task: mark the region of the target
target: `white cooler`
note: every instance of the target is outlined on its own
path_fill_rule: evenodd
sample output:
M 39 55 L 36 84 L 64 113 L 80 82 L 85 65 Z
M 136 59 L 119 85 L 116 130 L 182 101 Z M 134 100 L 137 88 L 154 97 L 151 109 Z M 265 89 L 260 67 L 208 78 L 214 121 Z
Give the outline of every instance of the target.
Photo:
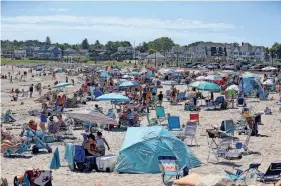
M 101 156 L 96 158 L 96 163 L 98 167 L 99 171 L 110 172 L 112 172 L 114 170 L 117 159 L 117 156 L 115 155 L 104 155 L 106 156 Z

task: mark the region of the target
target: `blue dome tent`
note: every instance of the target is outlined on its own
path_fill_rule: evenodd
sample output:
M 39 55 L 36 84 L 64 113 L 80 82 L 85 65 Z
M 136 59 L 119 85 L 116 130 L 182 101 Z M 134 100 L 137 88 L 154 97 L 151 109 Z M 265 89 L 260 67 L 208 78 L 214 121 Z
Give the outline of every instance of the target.
M 200 165 L 200 161 L 199 161 L 185 144 L 175 136 L 166 129 L 160 126 L 154 126 L 152 127 L 134 127 L 128 128 L 121 150 L 120 150 L 118 159 L 116 164 L 115 171 L 122 173 L 161 173 L 159 166 L 158 159 L 159 156 L 174 156 L 178 158 L 179 167 L 186 165 L 190 168 L 196 167 Z
M 258 91 L 260 96 L 264 95 L 264 90 L 261 84 L 256 78 L 252 77 L 242 77 L 242 79 L 239 84 L 239 90 L 242 91 L 247 94 L 251 93 L 253 90 L 257 90 L 257 93 Z

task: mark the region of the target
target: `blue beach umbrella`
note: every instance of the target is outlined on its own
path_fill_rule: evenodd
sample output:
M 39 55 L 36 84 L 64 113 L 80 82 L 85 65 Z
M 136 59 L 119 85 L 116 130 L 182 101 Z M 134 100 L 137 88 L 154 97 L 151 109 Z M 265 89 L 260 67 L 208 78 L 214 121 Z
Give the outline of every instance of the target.
M 122 83 L 121 83 L 119 87 L 130 87 L 139 86 L 139 83 L 131 81 L 126 81 Z
M 53 155 L 50 166 L 50 169 L 59 169 L 61 165 L 60 162 L 60 158 L 59 154 L 58 147 L 57 147 Z
M 71 83 L 63 82 L 59 83 L 53 87 L 57 88 L 62 88 L 72 85 Z
M 207 82 L 202 82 L 202 84 L 201 82 L 197 88 L 198 90 L 209 91 L 219 91 L 221 90 L 220 86 L 216 85 L 218 84 Z
M 125 101 L 123 102 L 127 101 L 129 101 L 131 100 L 127 97 L 120 94 L 114 93 L 108 93 L 110 94 L 105 94 L 96 98 L 97 101 Z

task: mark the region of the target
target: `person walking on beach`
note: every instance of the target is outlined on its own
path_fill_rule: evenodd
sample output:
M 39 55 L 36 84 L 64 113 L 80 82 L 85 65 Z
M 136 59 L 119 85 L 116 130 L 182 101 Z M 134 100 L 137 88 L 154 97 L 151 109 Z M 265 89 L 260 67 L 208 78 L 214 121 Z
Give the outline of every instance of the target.
M 10 84 L 14 83 L 13 82 L 13 78 L 14 77 L 10 76 Z
M 98 150 L 102 157 L 103 156 L 105 155 L 105 144 L 107 147 L 109 151 L 110 149 L 110 148 L 106 140 L 104 140 L 106 139 L 102 137 L 102 133 L 101 132 L 97 132 L 97 137 L 96 141 L 98 148 Z
M 33 84 L 32 84 L 29 89 L 30 95 L 30 99 L 32 97 L 33 91 Z
M 162 106 L 163 96 L 164 98 L 162 91 L 160 91 L 160 93 L 158 95 L 158 103 L 161 107 Z
M 172 85 L 171 96 L 172 100 L 172 104 L 176 104 L 176 98 L 177 90 L 174 85 L 173 87 Z

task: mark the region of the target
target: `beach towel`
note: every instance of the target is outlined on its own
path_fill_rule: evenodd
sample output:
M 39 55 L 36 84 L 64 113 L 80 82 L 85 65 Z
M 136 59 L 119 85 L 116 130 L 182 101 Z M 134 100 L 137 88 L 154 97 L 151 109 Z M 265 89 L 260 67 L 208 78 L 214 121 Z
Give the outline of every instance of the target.
M 67 162 L 69 164 L 67 165 L 71 167 L 72 170 L 74 168 L 73 163 L 74 165 L 75 148 L 75 146 L 71 143 L 67 143 L 65 147 L 65 151 L 64 158 Z

